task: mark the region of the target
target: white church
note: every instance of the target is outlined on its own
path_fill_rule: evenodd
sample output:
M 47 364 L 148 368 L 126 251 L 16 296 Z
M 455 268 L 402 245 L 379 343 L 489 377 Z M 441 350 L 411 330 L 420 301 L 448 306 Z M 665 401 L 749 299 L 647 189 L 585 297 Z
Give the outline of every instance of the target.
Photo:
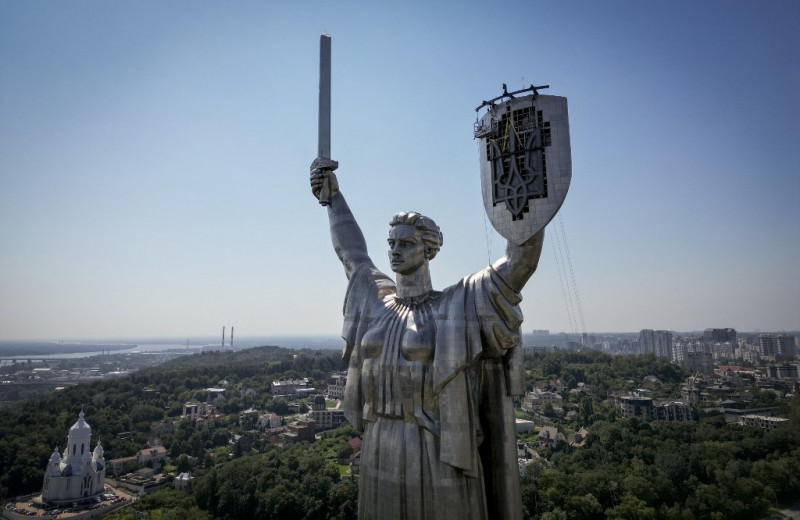
M 83 409 L 79 415 L 78 421 L 70 428 L 66 447 L 62 455 L 55 449 L 48 463 L 44 478 L 44 484 L 42 492 L 42 501 L 46 503 L 60 504 L 73 502 L 95 496 L 103 492 L 106 467 L 102 445 L 99 441 L 93 451 L 90 451 L 91 428 L 84 418 Z

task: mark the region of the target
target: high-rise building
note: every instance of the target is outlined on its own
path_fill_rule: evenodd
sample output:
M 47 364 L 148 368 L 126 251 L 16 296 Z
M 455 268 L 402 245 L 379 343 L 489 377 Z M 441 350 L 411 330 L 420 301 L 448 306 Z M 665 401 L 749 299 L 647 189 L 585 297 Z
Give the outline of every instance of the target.
M 696 352 L 687 352 L 686 358 L 683 363 L 683 367 L 688 370 L 704 373 L 712 373 L 713 367 L 712 355 L 708 353 L 695 351 Z
M 797 379 L 800 372 L 799 369 L 799 365 L 794 365 L 788 364 L 786 365 L 771 365 L 766 367 L 766 374 L 768 378 L 785 379 Z
M 714 343 L 723 343 L 725 342 L 736 343 L 737 339 L 737 333 L 735 329 L 731 328 L 717 329 L 709 328 L 704 330 L 704 340 Z
M 639 353 L 644 354 L 653 353 L 654 347 L 654 331 L 651 329 L 641 329 L 639 337 Z
M 641 329 L 639 339 L 639 352 L 642 354 L 652 354 L 663 358 L 672 359 L 673 355 L 672 349 L 673 337 L 671 331 L 659 330 L 655 331 L 651 329 Z
M 681 363 L 685 360 L 687 351 L 687 346 L 682 342 L 673 342 L 672 357 L 672 361 L 676 362 Z
M 663 330 L 658 330 L 654 332 L 654 352 L 657 357 L 671 359 L 672 357 L 673 334 L 669 331 Z
M 759 338 L 760 340 L 760 352 L 762 356 L 775 358 L 790 359 L 795 357 L 795 341 L 794 336 L 787 334 L 761 334 Z

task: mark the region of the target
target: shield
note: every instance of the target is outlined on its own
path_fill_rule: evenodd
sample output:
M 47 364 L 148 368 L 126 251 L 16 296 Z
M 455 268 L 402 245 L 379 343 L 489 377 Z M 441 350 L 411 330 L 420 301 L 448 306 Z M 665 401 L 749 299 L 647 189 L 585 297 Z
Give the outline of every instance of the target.
M 503 96 L 499 103 L 489 103 L 487 112 L 475 124 L 475 136 L 478 140 L 483 201 L 490 222 L 501 235 L 515 244 L 522 244 L 547 225 L 561 207 L 569 188 L 572 173 L 567 102 L 565 97 L 535 94 L 521 97 Z

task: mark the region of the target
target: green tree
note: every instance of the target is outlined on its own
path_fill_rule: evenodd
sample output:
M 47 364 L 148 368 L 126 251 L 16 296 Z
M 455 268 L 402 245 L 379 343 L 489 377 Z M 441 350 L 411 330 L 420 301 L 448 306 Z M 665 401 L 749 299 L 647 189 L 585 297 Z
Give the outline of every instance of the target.
M 605 516 L 607 520 L 655 520 L 656 517 L 654 508 L 648 507 L 646 502 L 626 493 L 621 499 L 618 505 L 605 511 Z
M 288 403 L 285 399 L 281 397 L 277 397 L 272 400 L 266 408 L 271 412 L 281 416 L 288 415 L 290 410 L 289 409 Z
M 567 515 L 570 520 L 601 520 L 605 517 L 603 514 L 604 510 L 602 506 L 595 496 L 590 493 L 582 496 L 568 496 L 565 502 L 565 508 Z

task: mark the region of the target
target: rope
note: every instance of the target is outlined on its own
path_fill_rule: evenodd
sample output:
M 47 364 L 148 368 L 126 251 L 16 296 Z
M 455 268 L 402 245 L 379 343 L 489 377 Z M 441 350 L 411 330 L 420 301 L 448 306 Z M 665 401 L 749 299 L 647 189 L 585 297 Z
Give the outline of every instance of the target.
M 483 222 L 484 222 L 485 235 L 485 239 L 487 247 L 487 251 L 488 265 L 492 265 L 491 244 L 491 236 L 487 224 L 488 220 L 488 216 L 486 212 L 482 206 L 481 208 L 482 212 L 484 216 Z
M 554 240 L 555 241 L 551 242 L 556 260 L 557 270 L 559 275 L 559 279 L 566 310 L 571 328 L 577 335 L 577 328 L 573 316 L 571 298 L 568 289 L 564 281 L 566 277 L 566 273 L 561 255 L 561 247 L 558 232 L 553 234 Z M 562 275 L 562 270 L 565 273 Z
M 580 318 L 581 330 L 582 334 L 586 334 L 586 328 L 578 289 L 570 253 L 566 237 L 565 228 L 562 215 L 563 214 L 559 213 L 559 223 L 561 231 L 568 264 L 574 293 Z

